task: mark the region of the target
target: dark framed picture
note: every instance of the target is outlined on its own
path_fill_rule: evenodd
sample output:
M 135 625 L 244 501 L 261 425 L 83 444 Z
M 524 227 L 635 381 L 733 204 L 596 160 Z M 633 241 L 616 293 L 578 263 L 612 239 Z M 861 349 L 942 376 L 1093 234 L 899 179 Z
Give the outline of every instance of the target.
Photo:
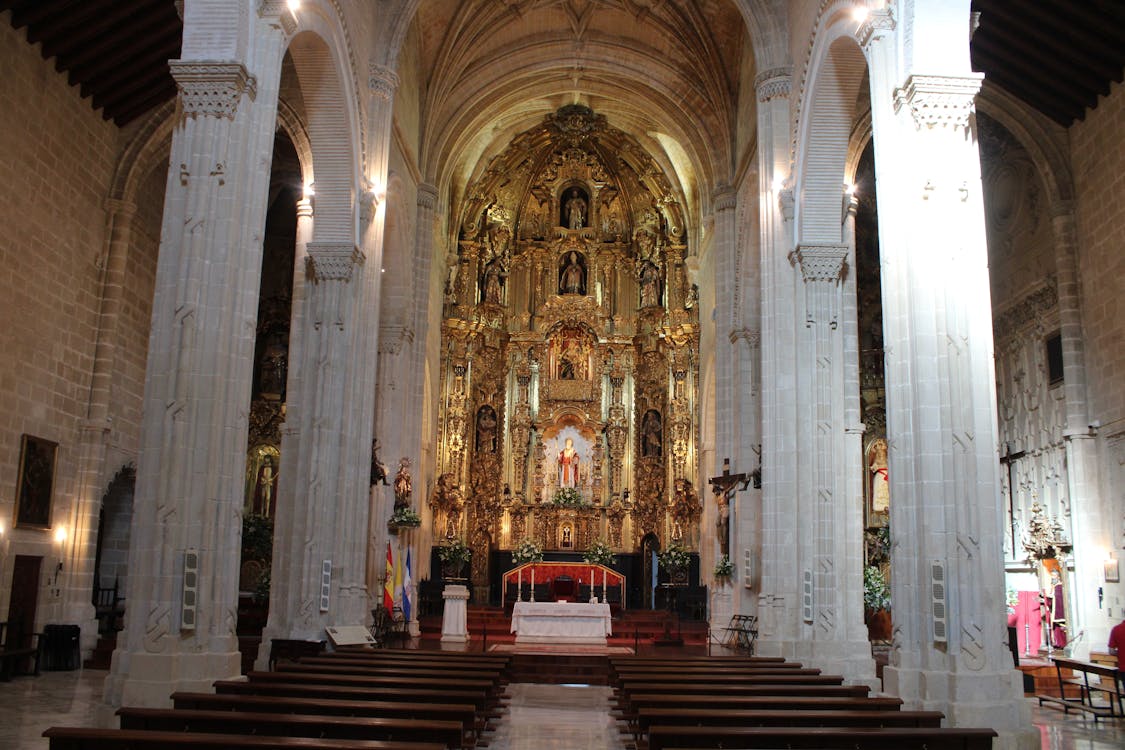
M 50 526 L 50 518 L 57 443 L 25 434 L 21 437 L 21 448 L 16 498 L 16 526 L 45 528 Z

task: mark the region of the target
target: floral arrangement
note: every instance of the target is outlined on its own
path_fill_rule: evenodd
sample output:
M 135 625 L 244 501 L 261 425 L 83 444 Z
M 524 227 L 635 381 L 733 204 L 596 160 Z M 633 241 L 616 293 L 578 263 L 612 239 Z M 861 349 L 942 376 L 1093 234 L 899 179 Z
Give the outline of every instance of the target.
M 521 565 L 527 563 L 538 563 L 543 561 L 543 552 L 541 547 L 534 540 L 528 539 L 524 539 L 512 551 L 512 560 L 514 565 Z
M 733 576 L 734 566 L 728 555 L 723 554 L 716 563 L 714 569 L 714 578 L 721 581 L 730 579 Z
M 583 498 L 577 489 L 572 487 L 564 487 L 559 489 L 551 499 L 550 504 L 559 507 L 565 507 L 572 508 L 585 507 L 589 504 Z
M 867 566 L 864 570 L 864 607 L 874 610 L 889 610 L 891 606 L 889 586 L 881 569 L 876 566 Z
M 586 563 L 606 566 L 610 566 L 616 563 L 616 557 L 611 548 L 604 540 L 598 539 L 593 542 L 583 554 L 583 559 Z
M 455 538 L 446 544 L 438 547 L 438 555 L 443 565 L 454 568 L 459 568 L 471 560 L 472 555 L 472 551 L 464 541 L 463 539 Z
M 395 509 L 394 513 L 388 522 L 388 526 L 395 527 L 418 527 L 421 523 L 421 517 L 408 506 L 403 506 Z
M 657 554 L 659 566 L 670 573 L 679 573 L 687 570 L 690 564 L 691 557 L 689 553 L 681 544 L 675 543 L 670 546 L 665 550 Z

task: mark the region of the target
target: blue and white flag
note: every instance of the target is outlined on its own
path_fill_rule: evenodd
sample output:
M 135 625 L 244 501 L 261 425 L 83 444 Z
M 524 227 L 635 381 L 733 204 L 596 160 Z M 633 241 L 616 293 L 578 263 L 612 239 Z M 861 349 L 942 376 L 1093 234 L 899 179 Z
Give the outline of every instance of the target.
M 408 623 L 411 620 L 412 604 L 410 597 L 410 593 L 412 586 L 411 555 L 411 551 L 408 546 L 401 587 L 401 607 L 404 618 Z

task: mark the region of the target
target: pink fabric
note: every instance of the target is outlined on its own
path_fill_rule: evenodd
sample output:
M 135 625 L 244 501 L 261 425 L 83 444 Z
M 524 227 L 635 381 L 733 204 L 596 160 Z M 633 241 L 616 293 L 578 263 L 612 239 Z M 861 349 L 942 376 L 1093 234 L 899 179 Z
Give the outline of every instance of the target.
M 1018 596 L 1018 602 L 1015 608 L 1017 635 L 1020 655 L 1037 654 L 1041 645 L 1042 628 L 1040 614 L 1039 591 L 1019 591 Z

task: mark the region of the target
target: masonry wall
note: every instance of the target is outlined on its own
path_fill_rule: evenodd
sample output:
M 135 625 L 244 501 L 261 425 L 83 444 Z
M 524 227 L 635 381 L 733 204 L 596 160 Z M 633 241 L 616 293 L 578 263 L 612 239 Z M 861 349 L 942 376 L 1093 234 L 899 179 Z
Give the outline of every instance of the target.
M 106 121 L 40 54 L 38 46 L 28 46 L 24 31 L 13 30 L 8 13 L 0 14 L 0 151 L 0 203 L 4 228 L 0 249 L 0 381 L 0 620 L 7 617 L 15 556 L 42 556 L 37 625 L 56 617 L 61 594 L 47 583 L 61 554 L 54 533 L 61 527 L 73 539 L 71 511 L 77 487 L 77 475 L 89 399 L 101 294 L 101 270 L 106 247 L 105 204 L 122 138 L 116 125 Z M 114 378 L 114 401 L 124 429 L 118 443 L 134 456 L 152 282 L 146 292 L 139 283 L 127 301 L 121 347 L 129 352 Z M 16 525 L 17 474 L 23 433 L 58 443 L 49 528 Z M 131 263 L 128 275 L 131 282 L 152 275 L 144 266 L 154 263 L 157 233 L 147 241 L 152 249 Z

